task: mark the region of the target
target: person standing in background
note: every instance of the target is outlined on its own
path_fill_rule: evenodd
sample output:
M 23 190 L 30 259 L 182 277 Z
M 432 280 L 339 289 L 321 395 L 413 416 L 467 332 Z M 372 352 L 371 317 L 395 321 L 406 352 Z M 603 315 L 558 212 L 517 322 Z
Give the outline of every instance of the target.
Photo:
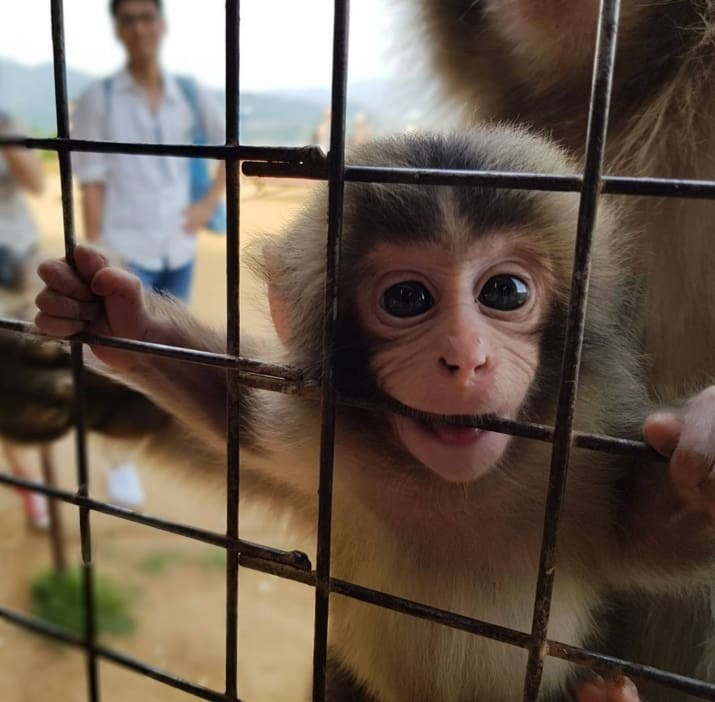
M 189 299 L 197 245 L 196 235 L 209 221 L 222 196 L 225 183 L 225 165 L 219 161 L 207 191 L 196 201 L 191 202 L 191 171 L 189 160 L 182 158 L 117 154 L 73 153 L 73 168 L 81 190 L 85 236 L 123 259 L 127 267 L 139 277 L 145 287 L 170 294 L 185 302 Z M 223 116 L 206 91 L 189 79 L 172 76 L 161 66 L 160 53 L 166 25 L 160 0 L 111 0 L 110 5 L 116 36 L 126 52 L 127 65 L 113 76 L 92 83 L 78 100 L 73 116 L 72 137 L 81 139 L 164 144 L 196 143 L 197 127 L 202 132 L 205 143 L 225 144 L 225 126 Z M 136 467 L 125 463 L 109 471 L 109 494 L 117 503 L 136 508 L 144 499 Z
M 33 267 L 32 259 L 38 245 L 39 235 L 37 227 L 26 202 L 24 192 L 40 195 L 44 186 L 44 172 L 38 152 L 18 147 L 0 147 L 0 305 L 5 313 L 13 315 L 15 306 L 22 306 L 29 275 Z M 30 448 L 2 439 L 2 452 L 13 474 L 24 479 L 37 479 Z M 38 529 L 45 529 L 49 526 L 48 499 L 43 495 L 29 490 L 20 490 L 28 525 Z M 8 136 L 24 133 L 22 127 L 6 113 L 0 111 L 0 135 Z

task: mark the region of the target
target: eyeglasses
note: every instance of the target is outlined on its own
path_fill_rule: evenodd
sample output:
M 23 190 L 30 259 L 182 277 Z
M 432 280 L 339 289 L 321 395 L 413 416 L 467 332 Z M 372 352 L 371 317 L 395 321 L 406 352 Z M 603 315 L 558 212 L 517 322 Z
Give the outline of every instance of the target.
M 147 11 L 147 12 L 132 14 L 123 14 L 116 17 L 116 22 L 119 28 L 124 29 L 128 29 L 132 27 L 136 24 L 147 25 L 156 23 L 159 20 L 160 16 L 157 12 L 153 12 Z

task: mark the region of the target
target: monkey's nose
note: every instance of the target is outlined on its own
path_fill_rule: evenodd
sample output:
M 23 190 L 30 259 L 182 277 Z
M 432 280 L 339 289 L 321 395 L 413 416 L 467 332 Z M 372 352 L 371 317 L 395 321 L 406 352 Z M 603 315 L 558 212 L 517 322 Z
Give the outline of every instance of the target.
M 445 368 L 453 375 L 459 371 L 460 367 L 458 364 L 450 364 L 443 356 L 440 360 L 440 364 Z
M 463 362 L 459 363 L 452 362 L 443 356 L 439 360 L 440 366 L 447 371 L 452 378 L 457 382 L 461 384 L 466 384 L 475 378 L 479 370 L 487 360 L 475 356 L 469 359 L 465 358 Z

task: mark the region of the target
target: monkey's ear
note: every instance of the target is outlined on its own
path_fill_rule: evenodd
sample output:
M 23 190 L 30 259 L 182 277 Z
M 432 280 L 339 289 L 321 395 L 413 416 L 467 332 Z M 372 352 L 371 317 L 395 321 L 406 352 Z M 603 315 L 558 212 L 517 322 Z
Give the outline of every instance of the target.
M 275 282 L 269 279 L 268 288 L 268 297 L 270 313 L 275 329 L 280 340 L 284 346 L 289 346 L 292 335 L 288 305 L 284 295 L 278 288 Z
M 290 320 L 290 305 L 285 295 L 284 288 L 280 283 L 286 276 L 285 267 L 282 261 L 280 249 L 275 241 L 264 241 L 261 246 L 260 265 L 262 275 L 267 284 L 269 308 L 274 327 L 279 338 L 284 346 L 289 346 L 293 335 Z

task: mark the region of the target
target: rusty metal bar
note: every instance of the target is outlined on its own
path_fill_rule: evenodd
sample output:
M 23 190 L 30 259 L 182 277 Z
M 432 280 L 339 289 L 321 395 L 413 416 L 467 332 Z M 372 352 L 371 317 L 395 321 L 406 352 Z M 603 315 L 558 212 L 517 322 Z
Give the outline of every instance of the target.
M 508 644 L 520 648 L 528 648 L 531 640 L 529 634 L 426 605 L 337 579 L 331 579 L 331 592 L 380 607 Z M 715 700 L 715 685 L 695 680 L 656 668 L 593 652 L 554 640 L 548 640 L 550 655 L 583 667 L 587 667 L 607 675 L 624 674 L 637 678 L 650 678 L 669 688 L 682 691 L 701 699 Z M 79 647 L 83 646 L 81 638 L 36 618 L 5 608 L 0 608 L 0 617 L 13 624 L 37 634 Z M 241 555 L 241 566 L 314 587 L 316 579 L 316 572 L 297 569 L 291 566 Z M 179 679 L 169 675 L 167 680 L 160 676 L 165 674 L 105 647 L 97 646 L 97 654 L 131 668 L 138 672 L 148 674 L 155 679 L 173 686 Z M 194 690 L 182 688 L 200 696 L 205 689 L 194 686 Z M 222 695 L 221 700 L 227 699 Z
M 0 145 L 19 146 L 57 152 L 70 151 L 212 158 L 217 159 L 236 158 L 243 161 L 242 171 L 246 176 L 326 180 L 328 176 L 326 157 L 316 146 L 280 147 L 213 145 L 164 145 L 51 138 L 11 137 L 0 137 Z M 349 182 L 373 182 L 459 186 L 488 185 L 492 187 L 533 190 L 579 192 L 583 184 L 582 176 L 576 175 L 485 171 L 460 171 L 433 169 L 358 166 L 347 164 L 345 170 L 345 180 Z M 601 190 L 603 194 L 701 199 L 715 199 L 715 181 L 709 180 L 604 175 L 601 180 Z
M 203 351 L 136 341 L 86 335 L 77 335 L 81 341 L 158 355 L 199 364 L 231 368 L 236 372 L 240 384 L 259 389 L 296 395 L 309 400 L 319 401 L 320 395 L 316 386 L 303 383 L 300 369 L 255 360 Z M 553 442 L 554 429 L 550 426 L 500 418 L 490 415 L 441 415 L 414 409 L 387 396 L 363 396 L 338 394 L 338 402 L 343 405 L 377 411 L 387 411 L 432 423 L 475 427 L 544 442 Z M 651 461 L 668 461 L 642 441 L 575 431 L 573 443 L 574 447 L 622 455 L 628 455 Z M 31 325 L 25 322 L 0 318 L 0 329 L 5 328 L 16 331 L 29 330 Z
M 87 674 L 88 694 L 90 702 L 98 702 L 100 698 L 96 656 L 93 650 L 96 632 L 91 542 L 90 511 L 86 508 L 80 508 L 79 515 L 82 562 L 84 627 L 84 637 L 87 644 Z M 51 0 L 51 14 L 55 100 L 58 138 L 69 138 L 69 118 L 66 73 L 63 6 L 62 0 Z M 89 482 L 84 412 L 83 352 L 81 342 L 72 342 L 71 348 L 75 398 L 75 437 L 76 443 L 78 496 L 88 496 Z M 58 152 L 59 161 L 66 261 L 74 267 L 74 249 L 75 243 L 70 152 Z
M 239 82 L 240 48 L 239 44 L 240 0 L 227 0 L 225 10 L 225 80 L 226 102 L 226 144 L 234 148 L 232 157 L 225 160 L 226 175 L 227 239 L 226 268 L 227 294 L 227 355 L 238 357 L 240 352 L 240 164 L 236 156 L 239 145 Z M 226 378 L 227 463 L 226 468 L 227 491 L 226 498 L 226 536 L 238 541 L 239 531 L 239 501 L 240 396 L 242 391 L 239 375 L 227 369 Z M 226 632 L 225 655 L 225 674 L 226 696 L 233 699 L 238 697 L 238 634 L 239 552 L 229 549 L 226 564 L 226 599 L 225 620 Z
M 326 250 L 325 297 L 322 357 L 322 382 L 320 464 L 318 499 L 318 541 L 317 545 L 313 666 L 313 702 L 323 702 L 326 692 L 326 680 L 331 551 L 336 392 L 335 373 L 335 344 L 338 316 L 339 270 L 344 188 L 347 75 L 349 20 L 349 0 L 335 0 L 334 5 L 329 170 L 328 227 Z
M 72 339 L 86 343 L 156 355 L 170 358 L 176 360 L 229 368 L 236 371 L 282 378 L 299 383 L 302 377 L 302 371 L 284 365 L 265 362 L 260 360 L 243 358 L 226 354 L 221 354 L 195 349 L 120 338 L 81 333 L 72 337 Z M 33 331 L 33 325 L 27 321 L 0 317 L 0 329 L 27 333 L 60 343 L 56 338 L 42 335 Z
M 222 145 L 168 144 L 151 144 L 135 142 L 107 141 L 76 139 L 68 137 L 43 138 L 18 135 L 16 136 L 0 136 L 0 145 L 21 146 L 49 151 L 67 152 L 118 153 L 133 155 L 173 156 L 203 158 L 222 160 L 229 158 L 244 160 L 256 159 L 279 163 L 288 163 L 321 169 L 327 179 L 327 164 L 325 155 L 318 146 L 274 146 L 270 147 L 226 144 Z
M 307 555 L 299 551 L 288 552 L 259 545 L 249 541 L 233 538 L 210 531 L 171 521 L 100 501 L 29 480 L 6 474 L 0 473 L 0 484 L 31 490 L 76 506 L 164 531 L 229 550 L 239 552 L 242 556 L 248 556 L 255 559 L 264 560 L 308 572 L 312 566 Z
M 346 182 L 360 182 L 433 185 L 440 186 L 486 186 L 498 188 L 550 191 L 579 192 L 583 185 L 583 177 L 576 175 L 486 171 L 460 171 L 444 169 L 401 168 L 391 167 L 373 167 L 346 165 L 345 178 Z M 601 192 L 605 194 L 702 199 L 715 199 L 715 181 L 705 180 L 605 175 L 601 181 Z M 308 179 L 315 178 L 326 178 L 317 169 L 289 162 L 273 162 L 245 161 L 242 168 L 244 175 L 258 177 L 274 177 Z
M 233 698 L 227 699 L 226 695 L 197 684 L 193 683 L 141 662 L 125 654 L 105 646 L 96 644 L 89 649 L 82 639 L 44 621 L 0 606 L 0 618 L 5 620 L 20 628 L 43 636 L 52 640 L 89 651 L 93 656 L 99 657 L 191 695 L 195 697 L 213 702 L 241 702 Z
M 587 133 L 584 172 L 584 186 L 581 193 L 571 289 L 562 364 L 550 474 L 545 513 L 541 552 L 532 626 L 532 640 L 525 678 L 524 702 L 535 702 L 540 688 L 544 659 L 548 652 L 547 635 L 556 568 L 557 533 L 569 465 L 570 449 L 573 438 L 573 420 L 585 323 L 591 256 L 591 245 L 597 212 L 601 173 L 606 139 L 613 71 L 615 59 L 620 0 L 601 0 L 594 62 L 592 92 Z
M 243 161 L 242 171 L 246 176 L 325 180 L 328 176 L 326 157 L 319 148 L 313 146 L 291 147 L 279 147 L 212 145 L 165 145 L 50 138 L 12 137 L 0 137 L 0 145 L 19 146 L 58 152 L 69 151 L 211 158 L 216 159 L 234 158 Z M 583 178 L 577 175 L 483 171 L 456 171 L 445 169 L 430 169 L 356 166 L 347 164 L 345 170 L 345 181 L 350 182 L 372 182 L 458 186 L 488 185 L 492 187 L 533 190 L 579 192 L 583 184 Z M 604 175 L 601 180 L 601 194 L 649 197 L 670 197 L 688 199 L 715 199 L 715 181 L 710 180 Z

